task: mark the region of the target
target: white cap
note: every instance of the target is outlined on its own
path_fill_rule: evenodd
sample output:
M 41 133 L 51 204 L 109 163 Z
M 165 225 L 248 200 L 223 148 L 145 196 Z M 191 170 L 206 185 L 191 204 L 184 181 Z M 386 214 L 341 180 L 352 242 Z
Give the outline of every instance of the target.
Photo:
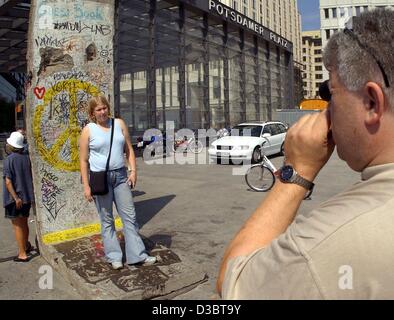
M 23 142 L 24 140 L 24 136 L 19 132 L 12 132 L 9 138 L 6 140 L 8 144 L 15 148 L 21 149 L 24 148 Z

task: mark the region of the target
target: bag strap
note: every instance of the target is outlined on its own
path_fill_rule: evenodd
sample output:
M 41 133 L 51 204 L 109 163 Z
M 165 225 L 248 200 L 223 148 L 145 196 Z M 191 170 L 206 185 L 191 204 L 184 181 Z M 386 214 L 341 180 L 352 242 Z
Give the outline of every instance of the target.
M 111 135 L 110 146 L 109 153 L 106 165 L 106 171 L 110 170 L 109 169 L 109 167 L 111 152 L 113 140 L 114 131 L 115 119 L 113 118 L 111 119 L 112 123 L 111 130 Z

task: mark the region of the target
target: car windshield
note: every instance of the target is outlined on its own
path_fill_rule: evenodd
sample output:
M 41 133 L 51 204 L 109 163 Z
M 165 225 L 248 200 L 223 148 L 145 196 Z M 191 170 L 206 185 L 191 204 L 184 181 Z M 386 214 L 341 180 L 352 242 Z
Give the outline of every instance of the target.
M 233 127 L 231 130 L 231 136 L 243 136 L 260 137 L 261 134 L 262 126 L 256 125 L 240 125 Z

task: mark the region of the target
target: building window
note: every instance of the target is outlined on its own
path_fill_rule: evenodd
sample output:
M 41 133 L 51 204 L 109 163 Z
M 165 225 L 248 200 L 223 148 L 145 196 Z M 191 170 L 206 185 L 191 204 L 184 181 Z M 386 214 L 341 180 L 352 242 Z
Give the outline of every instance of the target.
M 216 99 L 220 99 L 221 95 L 220 81 L 219 77 L 215 76 L 213 76 L 213 98 Z
M 325 19 L 329 19 L 329 10 L 328 9 L 324 9 Z
M 307 61 L 307 60 L 305 56 L 303 58 L 304 63 L 305 62 Z
M 319 80 L 323 79 L 323 75 L 321 74 L 316 74 L 315 77 L 315 79 Z
M 330 30 L 328 29 L 325 30 L 326 36 L 327 41 L 329 38 L 330 40 Z
M 304 48 L 302 49 L 303 53 L 306 53 L 306 48 Z
M 337 18 L 337 9 L 335 8 L 333 8 L 332 11 L 333 18 Z
M 322 62 L 322 58 L 320 57 L 316 58 L 315 59 L 316 64 L 317 63 L 321 63 Z
M 237 10 L 237 2 L 234 0 L 232 2 L 232 6 L 234 10 Z
M 315 71 L 322 71 L 322 66 L 315 66 Z
M 357 6 L 355 7 L 356 11 L 356 16 L 359 16 L 361 13 L 361 7 L 359 6 Z

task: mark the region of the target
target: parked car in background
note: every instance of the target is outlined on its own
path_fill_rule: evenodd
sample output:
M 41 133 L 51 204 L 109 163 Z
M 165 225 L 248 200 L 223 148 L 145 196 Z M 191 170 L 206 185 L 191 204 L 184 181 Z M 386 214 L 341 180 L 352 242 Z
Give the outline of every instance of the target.
M 232 128 L 229 136 L 225 136 L 213 142 L 208 150 L 209 156 L 214 159 L 220 159 L 224 158 L 236 160 L 248 160 L 254 163 L 261 161 L 261 151 L 263 151 L 266 155 L 283 154 L 284 142 L 288 127 L 284 123 L 277 121 L 268 121 L 266 122 L 252 122 L 242 123 Z

